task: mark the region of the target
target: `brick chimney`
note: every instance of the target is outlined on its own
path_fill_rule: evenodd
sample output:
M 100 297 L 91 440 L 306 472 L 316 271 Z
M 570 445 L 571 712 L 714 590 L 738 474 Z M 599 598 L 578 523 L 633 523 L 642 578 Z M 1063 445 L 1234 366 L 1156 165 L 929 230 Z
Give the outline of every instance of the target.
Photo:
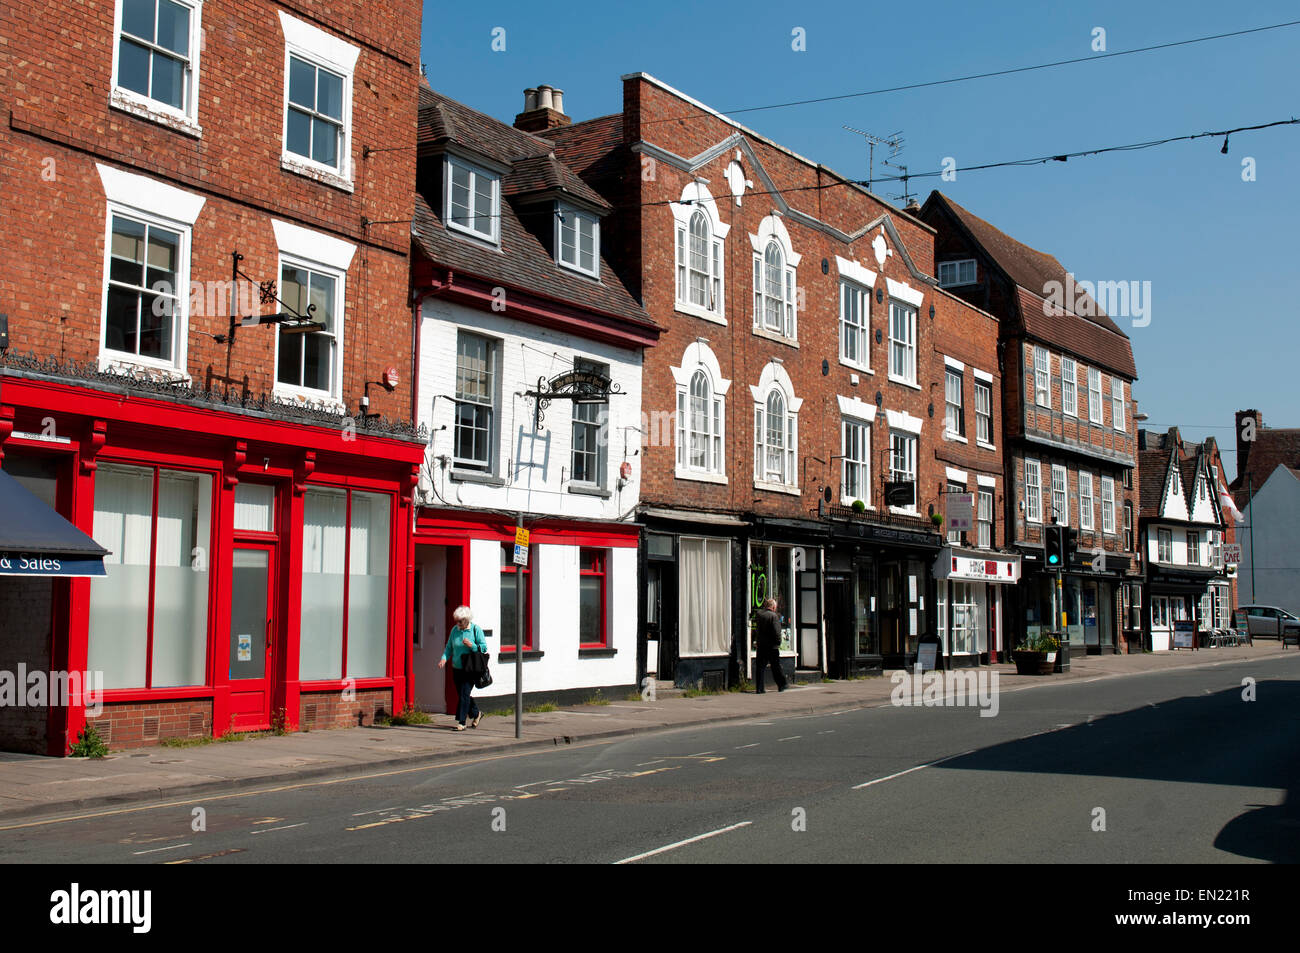
M 524 90 L 526 109 L 515 117 L 514 127 L 527 132 L 537 132 L 558 127 L 569 125 L 572 119 L 563 112 L 563 91 L 546 85 Z
M 1248 470 L 1250 451 L 1262 428 L 1262 415 L 1256 408 L 1242 411 L 1237 411 L 1235 415 L 1236 428 L 1237 470 L 1237 482 L 1242 481 Z M 1252 431 L 1249 435 L 1252 439 L 1248 440 L 1243 439 L 1243 429 L 1248 429 Z M 1249 426 L 1245 423 L 1248 419 L 1252 421 Z

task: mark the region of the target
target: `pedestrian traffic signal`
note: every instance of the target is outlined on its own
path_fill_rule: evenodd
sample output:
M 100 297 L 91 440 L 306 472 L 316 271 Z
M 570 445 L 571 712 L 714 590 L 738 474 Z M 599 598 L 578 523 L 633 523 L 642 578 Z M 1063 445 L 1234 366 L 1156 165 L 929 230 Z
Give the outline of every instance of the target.
M 1077 551 L 1078 537 L 1078 530 L 1071 527 L 1063 527 L 1062 565 L 1067 567 L 1073 563 L 1075 555 Z
M 1064 563 L 1065 527 L 1055 526 L 1045 527 L 1045 565 L 1048 570 L 1055 570 L 1063 568 Z

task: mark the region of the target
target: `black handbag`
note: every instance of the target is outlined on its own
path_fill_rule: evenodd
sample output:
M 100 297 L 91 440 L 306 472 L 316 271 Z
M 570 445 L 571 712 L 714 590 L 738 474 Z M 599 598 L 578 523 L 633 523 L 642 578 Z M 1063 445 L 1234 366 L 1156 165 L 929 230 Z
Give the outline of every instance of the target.
M 488 658 L 486 654 L 478 651 L 469 651 L 464 654 L 462 660 L 462 671 L 468 676 L 481 677 L 487 670 Z
M 486 653 L 478 653 L 482 658 L 482 672 L 477 678 L 474 686 L 478 689 L 483 689 L 489 686 L 494 682 L 488 667 L 488 659 Z

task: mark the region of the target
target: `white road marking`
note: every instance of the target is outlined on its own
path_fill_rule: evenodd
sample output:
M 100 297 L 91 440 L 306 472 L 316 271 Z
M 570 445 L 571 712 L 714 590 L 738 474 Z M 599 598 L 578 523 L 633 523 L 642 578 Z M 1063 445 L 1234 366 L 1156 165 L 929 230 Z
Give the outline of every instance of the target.
M 358 812 L 351 815 L 355 817 L 364 816 L 377 813 L 387 813 L 399 809 L 395 807 L 391 807 L 389 808 Z
M 795 735 L 797 736 L 790 736 L 783 738 L 779 738 L 778 741 L 782 741 L 795 740 L 800 739 L 802 736 Z
M 684 756 L 687 757 L 698 757 L 714 753 L 712 750 L 699 752 L 691 755 Z
M 645 762 L 636 764 L 635 766 L 640 767 L 661 763 L 666 759 L 655 759 L 657 760 L 649 761 Z
M 575 715 L 585 715 L 599 717 L 611 717 L 610 713 L 589 712 L 560 709 L 560 713 Z
M 739 823 L 677 842 L 615 862 L 615 865 L 627 864 L 672 850 L 685 845 L 700 841 L 750 825 L 752 821 L 745 821 Z
M 819 731 L 818 734 L 825 734 L 834 733 L 835 729 L 830 729 L 832 730 L 827 730 Z
M 302 826 L 306 826 L 307 822 L 303 822 L 301 823 L 273 828 L 268 828 L 260 830 L 252 831 L 249 834 L 256 835 L 270 832 L 296 828 Z
M 854 786 L 854 790 L 862 789 L 877 784 L 889 781 L 923 769 L 941 764 L 972 753 L 974 749 L 910 768 L 885 777 L 879 778 Z
M 762 743 L 753 743 L 745 745 L 736 746 L 736 750 L 758 746 L 758 745 Z
M 133 852 L 133 855 L 139 856 L 156 852 L 166 851 L 185 847 L 192 846 L 192 843 L 187 842 L 166 847 Z
M 535 782 L 530 782 L 523 784 L 515 785 L 516 788 L 525 788 L 533 786 L 557 783 L 553 778 L 552 780 L 539 781 Z

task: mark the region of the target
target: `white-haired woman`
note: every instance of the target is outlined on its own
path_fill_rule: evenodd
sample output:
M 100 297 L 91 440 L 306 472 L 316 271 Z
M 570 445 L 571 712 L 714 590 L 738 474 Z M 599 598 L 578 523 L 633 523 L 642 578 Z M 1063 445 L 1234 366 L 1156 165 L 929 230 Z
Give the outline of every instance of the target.
M 476 677 L 464 671 L 465 657 L 472 652 L 489 652 L 482 628 L 472 622 L 472 610 L 466 606 L 459 606 L 453 613 L 454 625 L 450 633 L 441 659 L 438 664 L 440 669 L 446 666 L 448 660 L 452 661 L 454 682 L 458 693 L 457 724 L 454 730 L 465 730 L 467 717 L 472 719 L 470 727 L 477 727 L 483 715 L 471 695 Z

